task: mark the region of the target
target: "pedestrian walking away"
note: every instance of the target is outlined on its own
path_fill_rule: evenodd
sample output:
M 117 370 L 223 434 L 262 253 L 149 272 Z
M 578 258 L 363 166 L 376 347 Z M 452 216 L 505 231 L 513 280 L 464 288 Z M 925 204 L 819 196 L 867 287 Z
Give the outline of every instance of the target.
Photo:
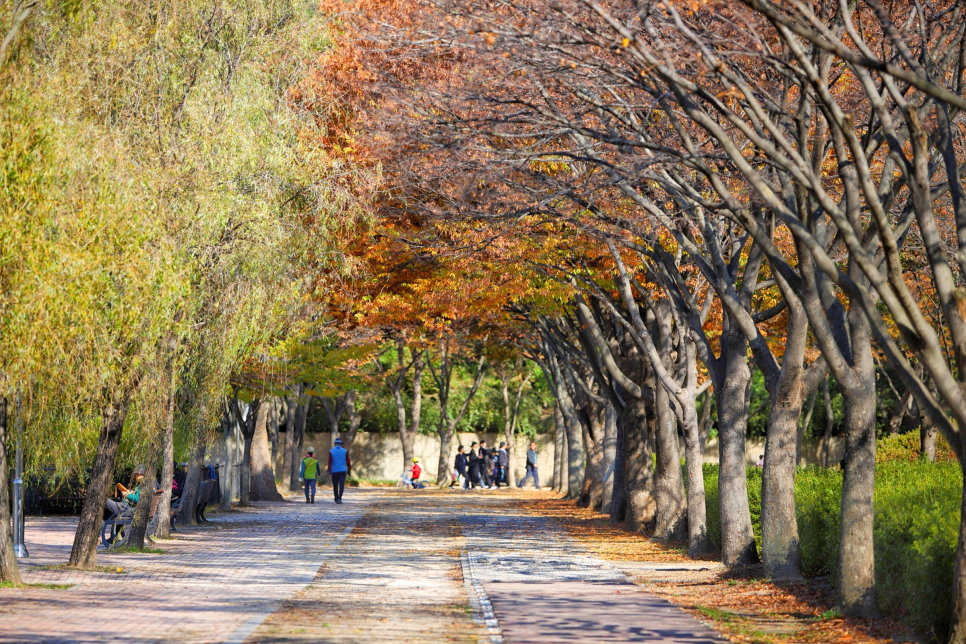
M 461 484 L 463 489 L 467 489 L 469 486 L 468 469 L 468 459 L 465 453 L 465 446 L 459 445 L 455 461 L 455 469 L 457 473 L 457 478 L 450 487 Z
M 303 482 L 306 503 L 314 503 L 316 491 L 317 479 L 320 472 L 320 464 L 314 455 L 314 448 L 308 447 L 306 456 L 302 461 L 300 471 L 299 480 Z
M 481 460 L 478 451 L 476 442 L 472 442 L 470 449 L 470 452 L 468 457 L 469 469 L 469 480 L 471 488 L 475 488 L 482 485 L 480 477 L 480 464 Z
M 328 471 L 333 487 L 335 503 L 341 504 L 344 491 L 346 477 L 351 471 L 351 462 L 347 450 L 343 447 L 341 438 L 336 438 L 332 449 L 330 450 L 328 460 Z
M 509 454 L 505 442 L 500 442 L 497 454 L 497 469 L 496 484 L 498 488 L 501 482 L 506 483 L 509 488 L 509 480 L 508 476 L 509 470 Z
M 492 466 L 492 456 L 491 451 L 487 446 L 487 441 L 481 440 L 479 446 L 479 456 L 480 460 L 479 467 L 482 484 L 484 489 L 489 489 L 494 486 L 490 474 L 490 469 Z
M 522 488 L 527 481 L 532 477 L 536 489 L 540 488 L 539 483 L 537 463 L 538 461 L 538 455 L 536 449 L 536 443 L 531 441 L 527 452 L 526 471 L 525 477 L 519 482 L 518 487 Z

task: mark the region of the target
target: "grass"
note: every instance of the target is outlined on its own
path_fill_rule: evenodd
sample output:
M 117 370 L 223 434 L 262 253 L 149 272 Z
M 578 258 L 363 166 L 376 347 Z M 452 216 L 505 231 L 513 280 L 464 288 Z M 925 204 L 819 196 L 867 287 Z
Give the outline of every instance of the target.
M 355 487 L 360 485 L 378 487 L 394 487 L 398 481 L 397 480 L 383 479 L 357 479 L 353 477 L 349 477 L 346 481 L 346 485 Z
M 744 618 L 739 615 L 712 607 L 698 606 L 695 608 L 706 617 L 713 620 L 728 623 L 732 623 L 738 621 L 744 621 Z
M 73 587 L 73 584 L 63 584 L 41 583 L 29 583 L 18 586 L 8 581 L 2 581 L 0 584 L 0 588 L 29 587 L 36 587 L 54 590 L 65 590 Z
M 814 621 L 825 621 L 842 618 L 843 614 L 837 609 L 829 609 L 823 612 L 814 618 Z
M 110 551 L 112 553 L 132 553 L 155 554 L 168 554 L 164 549 L 148 547 L 139 548 L 132 546 L 125 546 L 123 547 L 117 548 Z
M 96 572 L 116 574 L 119 573 L 127 573 L 128 571 L 121 567 L 111 566 L 95 566 L 90 569 L 80 569 L 74 568 L 65 563 L 63 564 L 53 564 L 40 566 L 36 569 L 45 570 L 78 570 L 84 572 Z

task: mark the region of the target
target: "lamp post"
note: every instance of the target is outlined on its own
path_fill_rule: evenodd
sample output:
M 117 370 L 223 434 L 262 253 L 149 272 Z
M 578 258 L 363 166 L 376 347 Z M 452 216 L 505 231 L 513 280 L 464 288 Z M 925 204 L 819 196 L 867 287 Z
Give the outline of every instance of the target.
M 18 391 L 16 401 L 17 421 L 17 440 L 15 462 L 15 477 L 13 483 L 13 522 L 14 552 L 16 557 L 21 558 L 30 557 L 24 543 L 24 522 L 23 507 L 24 503 L 23 476 L 23 458 L 22 443 L 23 421 L 21 410 L 21 399 Z

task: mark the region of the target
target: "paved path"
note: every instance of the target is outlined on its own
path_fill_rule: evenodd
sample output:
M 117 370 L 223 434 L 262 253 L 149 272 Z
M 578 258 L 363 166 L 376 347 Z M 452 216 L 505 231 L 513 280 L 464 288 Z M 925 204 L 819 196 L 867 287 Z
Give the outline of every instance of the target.
M 431 640 L 442 643 L 663 642 L 674 644 L 710 644 L 722 641 L 714 632 L 679 609 L 632 584 L 620 570 L 587 551 L 549 519 L 520 512 L 506 492 L 353 490 L 341 507 L 330 502 L 266 504 L 245 511 L 212 515 L 214 527 L 183 531 L 177 540 L 158 542 L 167 554 L 101 554 L 98 562 L 112 571 L 92 573 L 39 569 L 36 565 L 66 561 L 72 537 L 72 521 L 40 518 L 27 524 L 27 541 L 32 554 L 25 581 L 74 584 L 70 590 L 0 589 L 0 642 L 246 642 L 250 644 L 341 643 L 389 643 Z
M 240 641 L 283 600 L 312 582 L 330 549 L 361 517 L 372 497 L 364 496 L 342 505 L 291 503 L 260 504 L 245 511 L 211 515 L 212 526 L 179 531 L 175 540 L 156 542 L 166 554 L 98 554 L 98 564 L 111 572 L 83 572 L 44 569 L 40 566 L 64 563 L 68 558 L 76 520 L 49 518 L 28 520 L 25 533 L 30 556 L 22 573 L 26 583 L 74 584 L 68 591 L 42 588 L 0 589 L 0 642 L 160 642 L 203 643 Z

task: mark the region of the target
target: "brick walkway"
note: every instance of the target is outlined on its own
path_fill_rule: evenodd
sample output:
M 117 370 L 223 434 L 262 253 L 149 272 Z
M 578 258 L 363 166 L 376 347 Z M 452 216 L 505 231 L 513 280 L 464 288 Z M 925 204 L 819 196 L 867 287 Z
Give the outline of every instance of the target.
M 181 531 L 176 540 L 157 542 L 166 554 L 98 554 L 102 572 L 82 573 L 39 567 L 67 561 L 75 522 L 63 519 L 33 519 L 27 525 L 27 544 L 32 554 L 23 576 L 28 583 L 74 584 L 68 591 L 40 588 L 0 589 L 0 642 L 124 642 L 289 644 L 306 643 L 391 643 L 427 640 L 456 644 L 535 644 L 543 642 L 662 642 L 670 644 L 715 644 L 724 640 L 702 623 L 630 582 L 622 571 L 581 547 L 550 519 L 523 514 L 508 497 L 527 493 L 352 489 L 343 504 L 266 503 L 244 511 L 211 515 L 213 526 Z
M 236 513 L 210 513 L 211 526 L 180 530 L 175 539 L 156 542 L 166 554 L 98 553 L 98 566 L 110 568 L 111 572 L 83 572 L 43 569 L 47 565 L 64 563 L 68 558 L 76 520 L 55 518 L 29 519 L 26 528 L 26 541 L 31 557 L 23 561 L 23 576 L 26 583 L 73 584 L 67 591 L 33 587 L 22 589 L 0 589 L 0 642 L 169 642 L 200 643 L 237 641 L 279 604 L 312 581 L 332 546 L 358 521 L 375 494 L 353 495 L 340 507 L 328 501 L 309 506 L 303 503 L 262 504 Z

